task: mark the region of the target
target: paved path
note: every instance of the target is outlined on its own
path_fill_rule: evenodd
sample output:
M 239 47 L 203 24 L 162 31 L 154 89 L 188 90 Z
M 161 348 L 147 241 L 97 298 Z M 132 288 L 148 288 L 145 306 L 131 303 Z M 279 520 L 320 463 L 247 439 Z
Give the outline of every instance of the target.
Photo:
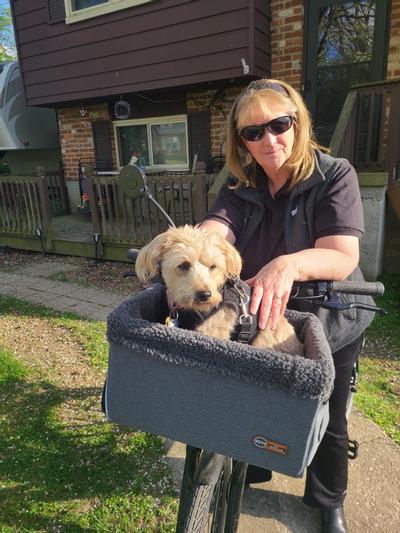
M 0 272 L 0 294 L 14 296 L 30 302 L 40 304 L 64 312 L 72 312 L 84 317 L 102 321 L 106 320 L 107 316 L 119 303 L 123 301 L 126 297 L 108 291 L 104 291 L 90 287 L 83 287 L 77 284 L 47 279 L 51 275 L 76 269 L 76 265 L 70 264 L 57 260 L 40 263 L 34 263 L 30 266 L 23 266 L 15 268 L 12 272 Z
M 400 531 L 400 448 L 380 430 L 377 426 L 358 411 L 353 411 L 350 422 L 350 435 L 360 443 L 360 453 L 358 459 L 349 463 L 349 492 L 345 505 L 346 514 L 350 533 L 396 533 Z M 75 284 L 48 280 L 45 276 L 77 267 L 60 260 L 16 268 L 11 272 L 0 272 L 0 294 L 11 295 L 27 301 L 41 304 L 62 311 L 69 311 L 85 317 L 104 321 L 110 312 L 125 298 L 110 292 L 91 288 L 84 288 Z M 304 479 L 291 478 L 275 473 L 271 482 L 246 489 L 242 514 L 239 526 L 239 533 L 319 533 L 319 517 L 317 512 L 304 506 L 301 501 Z M 179 443 L 167 442 L 167 456 L 177 485 L 179 485 L 183 469 L 184 446 Z

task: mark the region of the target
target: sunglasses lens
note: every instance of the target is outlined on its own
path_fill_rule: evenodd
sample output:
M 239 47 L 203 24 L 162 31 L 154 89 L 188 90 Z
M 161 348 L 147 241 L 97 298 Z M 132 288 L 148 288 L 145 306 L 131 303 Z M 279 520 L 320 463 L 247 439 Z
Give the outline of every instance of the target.
M 252 125 L 254 126 L 249 126 L 243 129 L 242 131 L 242 135 L 245 140 L 250 141 L 255 141 L 259 140 L 262 136 L 264 132 L 264 126 L 262 125 Z
M 257 141 L 261 139 L 267 129 L 275 136 L 279 135 L 289 130 L 292 125 L 293 121 L 292 116 L 283 116 L 275 119 L 266 124 L 254 125 L 249 126 L 244 128 L 241 132 L 243 138 L 248 141 Z
M 285 117 L 280 117 L 271 121 L 268 125 L 268 128 L 270 132 L 274 135 L 278 135 L 288 131 L 292 124 L 292 118 L 289 116 L 283 116 Z

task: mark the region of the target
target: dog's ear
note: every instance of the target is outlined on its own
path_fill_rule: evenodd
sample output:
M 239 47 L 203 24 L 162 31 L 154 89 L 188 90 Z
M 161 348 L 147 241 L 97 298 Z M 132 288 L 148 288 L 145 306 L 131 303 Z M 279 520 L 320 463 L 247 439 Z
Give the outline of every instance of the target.
M 240 274 L 242 267 L 242 260 L 240 255 L 236 248 L 225 239 L 226 238 L 221 237 L 221 248 L 225 256 L 226 264 L 226 271 L 229 276 L 238 277 Z
M 157 236 L 140 250 L 135 262 L 135 268 L 138 278 L 144 283 L 148 282 L 158 274 L 159 274 L 159 264 L 161 260 L 167 239 L 167 231 Z

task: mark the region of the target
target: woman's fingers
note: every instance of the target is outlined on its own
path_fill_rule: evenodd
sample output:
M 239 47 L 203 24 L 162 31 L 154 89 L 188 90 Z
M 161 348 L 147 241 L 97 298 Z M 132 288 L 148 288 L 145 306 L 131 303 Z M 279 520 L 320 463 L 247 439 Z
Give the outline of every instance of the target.
M 258 324 L 261 329 L 265 329 L 267 325 L 270 316 L 271 308 L 273 304 L 273 294 L 269 291 L 262 290 L 264 291 L 260 300 L 261 303 L 259 307 L 259 313 Z M 260 284 L 259 287 L 263 287 Z M 257 308 L 256 311 L 257 313 Z
M 267 326 L 271 329 L 275 329 L 281 316 L 284 312 L 290 296 L 290 293 L 295 276 L 295 272 L 287 256 L 281 256 L 272 261 L 261 269 L 254 277 L 246 281 L 253 289 L 250 305 L 250 312 L 255 315 L 259 309 L 259 327 L 264 330 Z
M 250 305 L 250 313 L 256 315 L 259 309 L 259 320 L 258 322 L 260 329 L 264 329 L 268 326 L 272 330 L 276 329 L 278 323 L 280 318 L 284 313 L 289 299 L 290 292 L 288 291 L 276 288 L 270 287 L 265 280 L 259 280 L 255 282 L 253 277 L 252 280 L 246 281 L 253 289 Z M 249 281 L 253 282 L 250 284 Z

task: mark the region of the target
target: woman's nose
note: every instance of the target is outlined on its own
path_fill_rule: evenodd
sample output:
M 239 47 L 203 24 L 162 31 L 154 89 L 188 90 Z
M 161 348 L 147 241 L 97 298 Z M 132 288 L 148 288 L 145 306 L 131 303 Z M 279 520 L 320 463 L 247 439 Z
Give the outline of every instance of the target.
M 268 129 L 265 129 L 264 136 L 263 134 L 262 141 L 266 144 L 267 144 L 271 145 L 276 143 L 277 141 L 277 140 L 276 136 L 271 133 Z

